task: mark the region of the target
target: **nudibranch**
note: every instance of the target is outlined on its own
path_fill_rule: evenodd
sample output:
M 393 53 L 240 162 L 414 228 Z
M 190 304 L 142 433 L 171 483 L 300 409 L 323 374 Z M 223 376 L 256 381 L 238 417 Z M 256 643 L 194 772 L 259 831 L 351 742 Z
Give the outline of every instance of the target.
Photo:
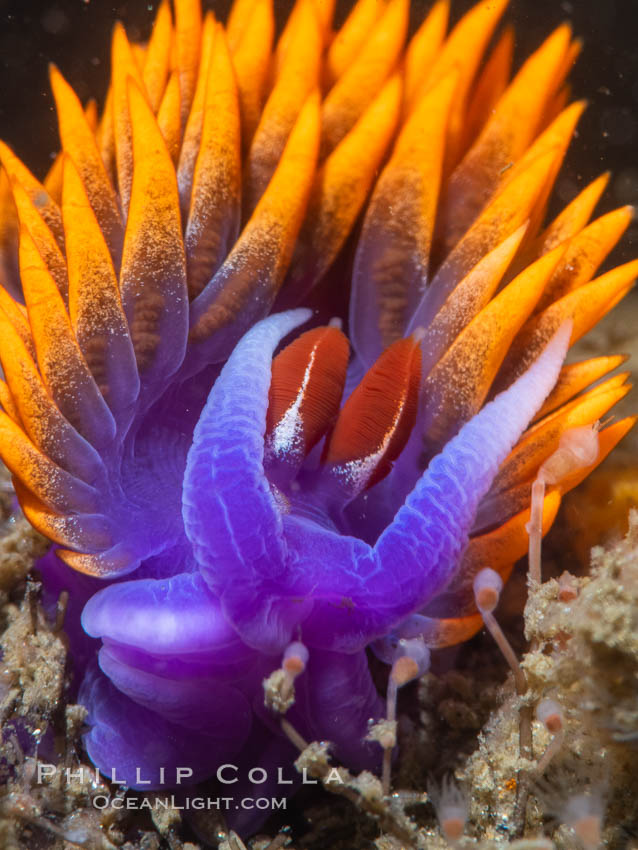
M 263 703 L 262 683 L 295 641 L 307 649 L 289 719 L 305 738 L 332 741 L 335 756 L 353 768 L 380 762 L 380 747 L 365 741 L 369 721 L 384 714 L 368 668 L 368 647 L 390 662 L 398 640 L 419 637 L 431 650 L 466 640 L 481 627 L 472 581 L 487 566 L 505 579 L 526 548 L 532 483 L 566 430 L 597 423 L 628 390 L 619 355 L 563 365 L 566 351 L 628 292 L 638 272 L 638 260 L 597 276 L 597 271 L 632 219 L 626 206 L 590 221 L 608 177 L 592 182 L 550 223 L 544 221 L 549 196 L 584 103 L 570 103 L 565 79 L 580 47 L 563 24 L 511 75 L 513 31 L 498 28 L 507 0 L 482 0 L 447 33 L 448 2 L 439 0 L 408 40 L 409 0 L 357 0 L 343 26 L 333 32 L 331 0 L 298 0 L 277 40 L 272 0 L 236 0 L 225 26 L 195 0 L 163 1 L 147 44 L 131 44 L 121 24 L 113 31 L 111 83 L 99 121 L 94 104 L 83 106 L 58 69 L 50 70 L 62 151 L 41 183 L 6 145 L 0 145 L 0 363 L 0 454 L 10 470 L 24 515 L 56 546 L 42 567 L 46 582 L 72 591 L 68 629 L 76 645 L 81 701 L 88 709 L 87 752 L 97 767 L 137 788 L 157 787 L 187 765 L 193 782 L 212 776 L 222 762 L 274 765 L 290 759 L 287 743 Z M 563 495 L 603 459 L 634 423 L 630 417 L 601 428 L 597 462 L 547 486 L 542 509 L 543 532 L 551 526 Z

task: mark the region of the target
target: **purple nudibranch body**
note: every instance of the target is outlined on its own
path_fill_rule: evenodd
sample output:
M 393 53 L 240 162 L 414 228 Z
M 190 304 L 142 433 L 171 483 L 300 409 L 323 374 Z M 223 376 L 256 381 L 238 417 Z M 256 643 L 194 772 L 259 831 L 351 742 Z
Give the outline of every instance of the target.
M 485 495 L 501 463 L 555 383 L 567 349 L 570 327 L 564 326 L 529 370 L 464 426 L 421 475 L 405 503 L 387 508 L 396 514 L 373 545 L 334 524 L 311 488 L 302 495 L 303 512 L 283 511 L 273 495 L 263 465 L 265 423 L 272 355 L 281 339 L 311 315 L 306 310 L 277 314 L 261 321 L 240 340 L 216 380 L 196 426 L 184 469 L 182 494 L 183 540 L 169 549 L 170 557 L 149 559 L 138 568 L 145 578 L 128 577 L 95 592 L 84 606 L 81 623 L 88 634 L 102 641 L 98 664 L 112 685 L 95 673 L 88 676 L 79 695 L 91 709 L 86 745 L 91 759 L 108 773 L 113 765 L 131 787 L 157 787 L 161 768 L 172 772 L 186 760 L 197 780 L 208 776 L 219 763 L 239 758 L 250 760 L 252 751 L 241 753 L 250 738 L 253 715 L 266 725 L 262 681 L 277 666 L 287 645 L 299 634 L 309 649 L 310 661 L 302 679 L 304 693 L 289 715 L 306 738 L 332 741 L 336 756 L 354 767 L 373 766 L 379 755 L 364 739 L 369 721 L 382 716 L 382 707 L 368 670 L 365 646 L 394 632 L 400 635 L 403 621 L 422 609 L 455 575 L 480 499 Z M 144 779 L 150 786 L 135 782 L 139 766 Z M 282 754 L 287 754 L 290 745 L 282 739 Z

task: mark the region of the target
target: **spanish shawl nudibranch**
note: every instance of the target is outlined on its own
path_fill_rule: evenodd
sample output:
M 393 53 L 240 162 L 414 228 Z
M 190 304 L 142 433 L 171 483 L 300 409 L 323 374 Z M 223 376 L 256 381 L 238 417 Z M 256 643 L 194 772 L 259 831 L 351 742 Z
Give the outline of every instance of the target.
M 194 782 L 210 777 L 223 762 L 270 765 L 290 761 L 289 746 L 263 704 L 263 682 L 292 641 L 303 641 L 309 655 L 289 718 L 303 736 L 332 741 L 336 756 L 354 768 L 379 761 L 379 746 L 364 742 L 369 720 L 384 714 L 368 669 L 367 646 L 389 661 L 399 638 L 419 635 L 431 649 L 461 642 L 481 628 L 471 583 L 485 565 L 505 578 L 527 547 L 531 484 L 567 429 L 596 423 L 626 393 L 625 374 L 605 378 L 624 358 L 609 356 L 563 366 L 565 353 L 631 289 L 638 261 L 594 275 L 631 220 L 627 207 L 588 222 L 607 181 L 605 175 L 588 186 L 546 227 L 546 202 L 584 104 L 568 104 L 567 74 L 580 49 L 565 25 L 554 31 L 511 80 L 512 31 L 495 34 L 507 0 L 480 1 L 446 36 L 448 0 L 439 0 L 406 46 L 409 0 L 358 0 L 340 31 L 332 33 L 330 0 L 298 0 L 274 48 L 273 0 L 236 0 L 225 28 L 195 0 L 164 1 L 147 45 L 132 45 L 119 24 L 113 35 L 111 83 L 102 117 L 81 103 L 57 69 L 50 71 L 63 151 L 41 184 L 5 145 L 0 146 L 1 364 L 0 450 L 27 518 L 58 547 L 41 565 L 47 583 L 72 590 L 68 627 L 83 680 L 78 698 L 89 709 L 86 748 L 95 765 L 136 787 L 156 786 L 178 766 L 191 766 Z M 595 463 L 546 489 L 542 529 L 550 528 L 563 494 L 591 471 Z M 626 418 L 601 429 L 599 463 L 634 423 Z M 347 289 L 351 309 L 340 313 Z

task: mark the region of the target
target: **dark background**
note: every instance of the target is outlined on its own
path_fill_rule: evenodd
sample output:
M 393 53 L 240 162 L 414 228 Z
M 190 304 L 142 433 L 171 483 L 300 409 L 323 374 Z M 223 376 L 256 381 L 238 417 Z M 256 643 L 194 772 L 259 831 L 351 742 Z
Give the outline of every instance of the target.
M 512 0 L 507 18 L 515 24 L 517 35 L 517 64 L 531 52 L 555 26 L 567 18 L 586 45 L 571 77 L 575 97 L 586 97 L 590 103 L 557 184 L 555 204 L 568 202 L 584 184 L 607 168 L 615 174 L 601 206 L 603 210 L 624 203 L 638 203 L 638 0 Z M 0 136 L 42 177 L 57 149 L 57 133 L 47 75 L 48 61 L 56 63 L 84 101 L 92 94 L 101 102 L 104 95 L 109 67 L 109 40 L 114 20 L 123 20 L 133 41 L 147 38 L 157 5 L 156 0 L 41 0 L 0 0 Z M 622 261 L 638 253 L 638 226 L 634 225 L 613 258 Z M 224 18 L 230 0 L 204 0 L 204 5 Z M 413 0 L 414 24 L 418 23 L 430 2 Z M 471 0 L 452 0 L 455 19 L 473 4 Z M 288 0 L 275 0 L 277 12 L 283 21 L 291 4 Z M 338 2 L 337 19 L 343 19 L 350 3 Z

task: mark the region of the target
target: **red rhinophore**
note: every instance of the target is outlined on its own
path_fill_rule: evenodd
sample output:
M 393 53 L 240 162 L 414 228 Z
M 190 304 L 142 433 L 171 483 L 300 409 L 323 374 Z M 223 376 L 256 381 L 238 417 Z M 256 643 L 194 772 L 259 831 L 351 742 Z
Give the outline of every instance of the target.
M 303 334 L 280 353 L 273 361 L 266 426 L 267 443 L 271 452 L 276 456 L 292 456 L 301 460 L 313 447 L 332 425 L 337 416 L 343 391 L 349 355 L 349 344 L 343 333 L 334 326 L 315 328 Z
M 418 341 L 411 337 L 399 340 L 385 350 L 344 404 L 325 449 L 323 460 L 328 465 L 356 474 L 358 491 L 379 482 L 390 470 L 392 462 L 396 459 L 405 445 L 415 423 L 421 374 L 421 349 Z

